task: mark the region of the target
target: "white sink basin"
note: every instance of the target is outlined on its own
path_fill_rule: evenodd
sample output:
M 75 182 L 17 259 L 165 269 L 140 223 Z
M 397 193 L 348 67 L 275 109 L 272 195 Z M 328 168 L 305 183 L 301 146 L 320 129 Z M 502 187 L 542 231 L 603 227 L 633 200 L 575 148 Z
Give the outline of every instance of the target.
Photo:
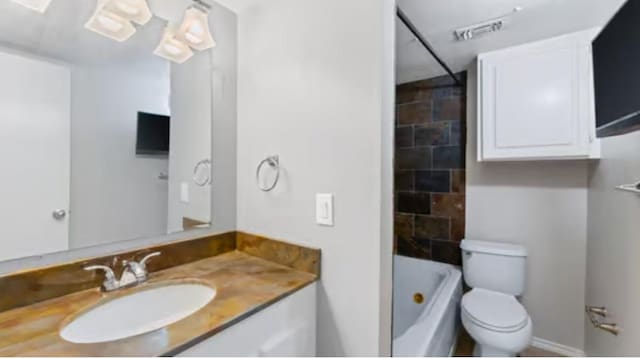
M 62 329 L 59 336 L 72 343 L 97 343 L 113 341 L 146 333 L 162 328 L 181 320 L 194 313 L 210 302 L 216 296 L 216 290 L 208 286 L 197 284 L 174 284 L 144 289 L 134 293 L 108 301 L 95 307 L 80 315 Z

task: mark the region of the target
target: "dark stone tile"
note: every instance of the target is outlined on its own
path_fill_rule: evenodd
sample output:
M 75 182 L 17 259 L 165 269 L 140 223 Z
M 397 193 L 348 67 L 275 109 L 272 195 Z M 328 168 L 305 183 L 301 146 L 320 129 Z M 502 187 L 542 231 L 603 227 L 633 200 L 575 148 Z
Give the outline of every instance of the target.
M 433 148 L 433 169 L 465 169 L 465 155 L 461 146 L 439 146 Z
M 424 80 L 430 87 L 434 89 L 443 88 L 455 88 L 455 81 L 448 75 L 443 75 L 437 77 L 426 80 Z
M 454 80 L 449 75 L 445 75 L 429 79 L 416 81 L 399 85 L 396 88 L 396 104 L 403 104 L 423 101 L 429 101 L 434 97 L 438 96 L 443 97 L 461 96 L 465 95 L 466 90 L 466 86 L 461 87 L 456 85 Z M 464 85 L 466 82 L 466 72 L 455 74 Z
M 462 148 L 466 141 L 466 135 L 463 129 L 464 125 L 463 127 L 464 121 L 453 121 L 449 122 L 450 126 L 450 145 L 460 145 Z
M 396 148 L 407 147 L 414 147 L 414 130 L 413 126 L 404 126 L 402 127 L 396 127 L 395 134 L 395 144 Z
M 441 171 L 416 171 L 415 176 L 415 189 L 419 191 L 432 192 L 450 192 L 450 171 L 446 170 L 445 171 L 439 170 Z
M 408 170 L 431 169 L 431 148 L 409 148 L 407 149 L 398 149 L 396 152 L 396 165 L 397 169 L 404 170 Z
M 425 81 L 411 82 L 413 83 L 402 84 L 396 87 L 396 103 L 400 105 L 409 103 L 418 102 L 431 102 L 432 96 L 432 86 Z
M 462 121 L 465 116 L 466 106 L 464 103 L 466 97 L 458 96 L 442 96 L 433 99 L 433 122 L 442 121 Z
M 453 85 L 445 85 L 441 86 L 437 86 L 433 87 L 432 94 L 432 100 L 434 101 L 444 99 L 464 99 L 466 102 L 466 88 L 461 87 Z
M 415 187 L 414 186 L 414 182 L 415 172 L 413 171 L 396 170 L 394 176 L 395 174 L 395 179 L 394 183 L 395 191 L 413 191 Z
M 405 213 L 424 214 L 430 214 L 430 206 L 431 202 L 429 193 L 401 192 L 397 192 L 397 212 Z
M 465 237 L 465 221 L 464 217 L 458 218 L 452 217 L 451 220 L 451 230 L 450 239 L 454 241 L 458 241 L 458 242 L 464 239 Z
M 466 191 L 466 174 L 465 170 L 452 170 L 451 187 L 451 192 L 458 193 L 465 193 Z
M 455 265 L 461 265 L 462 263 L 461 253 L 458 242 L 449 241 L 431 240 L 431 249 L 432 259 L 441 262 L 443 262 Z
M 416 238 L 437 239 L 445 240 L 450 238 L 450 219 L 443 217 L 437 217 L 417 215 L 415 218 L 414 231 Z
M 406 125 L 421 124 L 428 123 L 432 121 L 432 106 L 430 102 L 421 102 L 417 103 L 402 105 L 398 107 L 398 125 Z
M 404 256 L 422 259 L 426 259 L 430 260 L 432 258 L 431 253 L 431 248 L 430 241 L 422 241 L 419 243 L 411 238 L 398 238 L 397 242 L 396 253 Z
M 416 127 L 414 133 L 415 131 L 415 146 L 427 146 L 446 145 L 450 144 L 450 137 L 449 122 L 442 122 L 438 123 L 433 123 Z
M 414 234 L 414 215 L 410 214 L 406 214 L 396 213 L 394 220 L 394 233 L 397 238 L 413 238 Z
M 441 194 L 435 193 L 431 195 L 431 214 L 435 216 L 439 216 L 457 218 L 464 218 L 465 214 L 465 196 L 462 194 Z

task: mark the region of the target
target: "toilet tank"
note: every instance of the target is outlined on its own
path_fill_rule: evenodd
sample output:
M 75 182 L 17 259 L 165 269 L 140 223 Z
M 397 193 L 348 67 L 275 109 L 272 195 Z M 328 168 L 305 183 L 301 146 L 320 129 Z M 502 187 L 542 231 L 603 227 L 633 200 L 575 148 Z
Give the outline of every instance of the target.
M 516 296 L 522 295 L 524 291 L 526 272 L 526 262 L 527 252 L 525 247 L 517 244 L 499 242 L 464 239 L 461 243 L 460 247 L 462 251 L 463 271 L 464 279 L 468 286 L 475 288 L 482 288 Z

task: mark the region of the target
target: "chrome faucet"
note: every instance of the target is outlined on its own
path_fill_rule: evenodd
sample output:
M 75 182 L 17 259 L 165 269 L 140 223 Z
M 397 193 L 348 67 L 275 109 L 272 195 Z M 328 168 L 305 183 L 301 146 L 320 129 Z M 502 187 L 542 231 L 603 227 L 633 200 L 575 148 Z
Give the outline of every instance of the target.
M 123 260 L 124 269 L 120 279 L 118 280 L 113 269 L 107 266 L 101 265 L 93 265 L 85 267 L 83 269 L 89 271 L 100 270 L 105 273 L 105 279 L 101 287 L 103 291 L 108 292 L 140 284 L 146 281 L 148 277 L 148 272 L 146 266 L 147 261 L 154 257 L 161 255 L 161 252 L 154 252 L 143 257 L 139 262 Z

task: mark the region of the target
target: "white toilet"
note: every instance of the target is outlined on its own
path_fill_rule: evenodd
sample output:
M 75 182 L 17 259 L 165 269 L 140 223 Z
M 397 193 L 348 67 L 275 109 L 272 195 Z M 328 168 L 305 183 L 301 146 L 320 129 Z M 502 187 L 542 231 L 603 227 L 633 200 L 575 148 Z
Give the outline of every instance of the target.
M 473 289 L 464 295 L 461 301 L 461 316 L 464 327 L 476 343 L 474 351 L 474 356 L 504 357 L 516 355 L 529 346 L 532 335 L 532 322 L 527 312 L 517 299 L 524 292 L 527 253 L 525 247 L 514 244 L 466 239 L 461 242 L 464 278 L 467 285 Z

